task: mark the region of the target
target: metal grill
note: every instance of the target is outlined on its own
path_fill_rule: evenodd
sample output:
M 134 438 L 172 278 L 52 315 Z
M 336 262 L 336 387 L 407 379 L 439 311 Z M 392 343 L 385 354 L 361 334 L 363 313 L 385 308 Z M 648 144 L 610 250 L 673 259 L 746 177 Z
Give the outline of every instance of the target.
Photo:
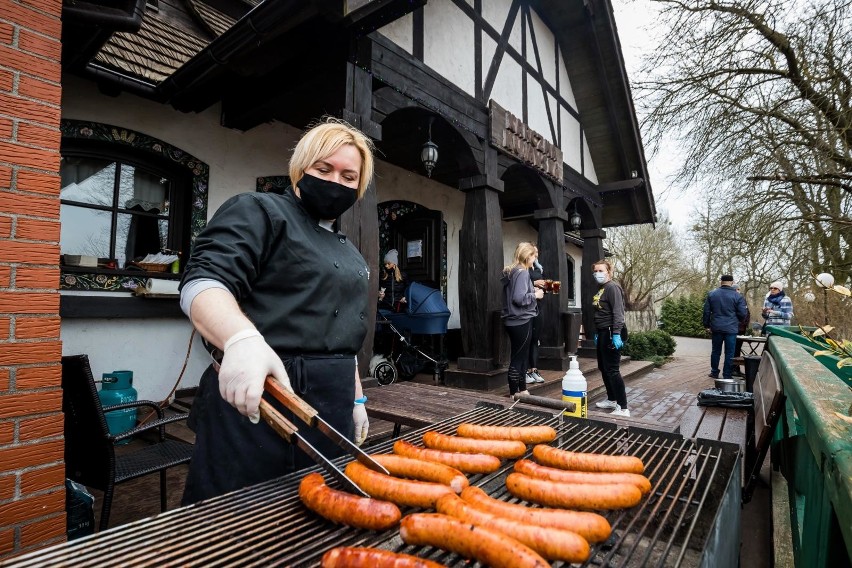
M 476 409 L 403 436 L 414 443 L 426 429 L 452 434 L 460 422 L 500 425 L 524 425 L 547 424 L 558 430 L 557 447 L 577 451 L 632 455 L 642 458 L 653 489 L 636 508 L 604 513 L 614 529 L 609 541 L 592 546 L 592 557 L 582 566 L 711 566 L 736 564 L 739 546 L 740 458 L 736 445 L 703 440 L 686 440 L 678 435 L 587 420 L 560 417 L 536 411 L 513 409 L 482 403 Z M 5 567 L 72 565 L 76 567 L 115 565 L 150 566 L 317 566 L 322 555 L 329 549 L 341 545 L 378 547 L 412 554 L 453 566 L 478 566 L 458 556 L 434 548 L 405 546 L 396 529 L 378 533 L 334 525 L 307 510 L 298 499 L 298 485 L 305 472 L 298 472 L 279 479 L 64 544 L 13 559 Z M 506 491 L 504 480 L 515 462 L 509 461 L 494 474 L 469 476 L 470 482 L 495 497 L 511 502 L 519 502 Z M 391 452 L 392 441 L 370 448 L 373 453 Z M 342 466 L 348 459 L 342 458 L 336 462 Z

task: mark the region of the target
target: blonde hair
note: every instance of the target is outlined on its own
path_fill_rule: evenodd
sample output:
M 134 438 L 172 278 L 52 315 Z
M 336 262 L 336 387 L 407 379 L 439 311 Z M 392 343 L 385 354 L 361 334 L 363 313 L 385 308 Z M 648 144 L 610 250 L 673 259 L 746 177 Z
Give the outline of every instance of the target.
M 344 145 L 348 144 L 354 146 L 360 154 L 362 160 L 359 176 L 357 191 L 359 200 L 363 195 L 374 175 L 373 142 L 364 134 L 344 121 L 333 117 L 326 117 L 319 123 L 310 128 L 300 139 L 295 148 L 289 164 L 289 174 L 293 187 L 304 177 L 304 172 L 316 162 L 329 157 Z
M 514 254 L 512 264 L 505 266 L 503 272 L 508 275 L 514 268 L 520 266 L 524 267 L 528 261 L 537 251 L 537 247 L 535 244 L 528 242 L 522 242 L 517 245 Z
M 394 280 L 397 282 L 402 282 L 402 277 L 401 272 L 397 264 L 389 263 L 387 264 L 393 264 L 393 268 L 391 270 L 394 275 Z M 383 280 L 388 277 L 388 270 L 383 268 L 381 279 Z
M 602 259 L 593 263 L 592 268 L 594 272 L 594 267 L 598 265 L 602 265 L 606 266 L 608 274 L 612 277 L 613 273 L 612 266 L 610 262 L 604 259 Z

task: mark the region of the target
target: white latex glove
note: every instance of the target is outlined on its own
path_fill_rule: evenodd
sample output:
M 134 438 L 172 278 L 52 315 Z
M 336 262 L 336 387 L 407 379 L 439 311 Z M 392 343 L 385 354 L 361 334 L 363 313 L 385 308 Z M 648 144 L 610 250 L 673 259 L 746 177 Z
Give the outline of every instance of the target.
M 369 428 L 369 424 L 368 415 L 364 403 L 354 403 L 353 413 L 354 425 L 355 425 L 354 434 L 355 443 L 360 446 L 367 439 Z
M 287 391 L 293 392 L 284 364 L 275 352 L 259 334 L 241 339 L 231 344 L 225 350 L 218 377 L 221 396 L 242 414 L 249 417 L 253 423 L 259 423 L 259 403 L 264 390 L 264 383 L 267 376 L 272 374 Z

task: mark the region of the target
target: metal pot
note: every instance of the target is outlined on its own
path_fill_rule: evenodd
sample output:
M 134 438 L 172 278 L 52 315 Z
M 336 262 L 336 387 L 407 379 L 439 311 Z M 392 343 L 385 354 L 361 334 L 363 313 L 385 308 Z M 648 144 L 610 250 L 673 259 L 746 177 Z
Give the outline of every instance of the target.
M 722 392 L 732 392 L 737 393 L 745 391 L 745 381 L 740 379 L 731 379 L 717 378 L 714 380 L 716 389 Z

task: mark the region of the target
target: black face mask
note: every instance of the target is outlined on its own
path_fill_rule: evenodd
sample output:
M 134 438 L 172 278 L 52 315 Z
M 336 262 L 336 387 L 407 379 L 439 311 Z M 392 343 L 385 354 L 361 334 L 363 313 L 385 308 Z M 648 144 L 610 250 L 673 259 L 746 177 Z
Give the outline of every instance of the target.
M 354 205 L 357 199 L 357 190 L 335 182 L 324 180 L 308 174 L 304 174 L 297 184 L 299 189 L 301 202 L 310 215 L 319 220 L 334 220 Z

